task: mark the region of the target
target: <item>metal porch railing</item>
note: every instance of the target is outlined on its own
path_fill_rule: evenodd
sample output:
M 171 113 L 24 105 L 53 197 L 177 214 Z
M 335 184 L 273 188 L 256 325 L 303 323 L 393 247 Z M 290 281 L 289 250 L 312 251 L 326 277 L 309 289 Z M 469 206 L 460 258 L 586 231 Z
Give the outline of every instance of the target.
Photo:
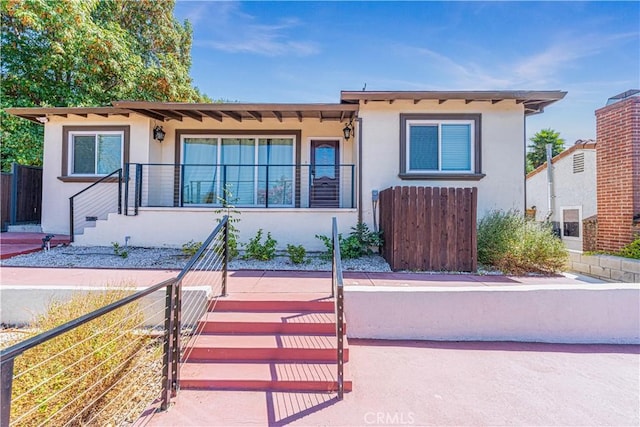
M 228 252 L 228 218 L 225 216 L 178 276 L 124 297 L 103 307 L 0 351 L 0 384 L 1 408 L 0 425 L 4 427 L 16 425 L 120 425 L 135 422 L 144 409 L 158 398 L 161 408 L 166 409 L 178 390 L 180 364 L 187 341 L 199 333 L 198 322 L 208 307 L 209 295 L 226 295 Z
M 95 226 L 95 222 L 100 219 L 107 219 L 108 214 L 113 213 L 122 214 L 122 169 L 118 169 L 103 177 L 94 183 L 73 195 L 69 198 L 70 208 L 69 214 L 70 226 L 69 232 L 71 242 L 73 242 L 75 235 L 80 234 L 88 227 Z
M 355 165 L 347 164 L 342 165 L 262 164 L 245 165 L 223 164 L 132 164 L 125 165 L 124 178 L 126 185 L 124 191 L 125 214 L 137 214 L 139 207 L 205 207 L 220 206 L 227 202 L 243 208 L 355 208 Z
M 332 262 L 332 297 L 334 298 L 335 306 L 336 333 L 337 341 L 337 375 L 338 399 L 342 400 L 344 395 L 344 321 L 344 286 L 342 265 L 339 241 L 339 237 L 336 218 L 332 218 L 332 241 L 333 245 Z

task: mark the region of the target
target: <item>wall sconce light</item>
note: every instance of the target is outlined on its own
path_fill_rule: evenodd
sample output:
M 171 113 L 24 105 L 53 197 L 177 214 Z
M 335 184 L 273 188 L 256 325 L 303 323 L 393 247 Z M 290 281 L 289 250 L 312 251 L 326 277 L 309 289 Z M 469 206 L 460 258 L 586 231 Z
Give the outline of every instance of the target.
M 36 120 L 41 123 L 44 124 L 48 123 L 49 120 L 48 117 L 44 116 L 40 117 L 36 117 Z
M 351 138 L 353 131 L 353 120 L 351 119 L 347 125 L 343 128 L 343 133 L 345 140 L 349 140 Z
M 165 132 L 161 126 L 156 126 L 153 130 L 153 138 L 161 143 L 165 138 L 166 133 Z

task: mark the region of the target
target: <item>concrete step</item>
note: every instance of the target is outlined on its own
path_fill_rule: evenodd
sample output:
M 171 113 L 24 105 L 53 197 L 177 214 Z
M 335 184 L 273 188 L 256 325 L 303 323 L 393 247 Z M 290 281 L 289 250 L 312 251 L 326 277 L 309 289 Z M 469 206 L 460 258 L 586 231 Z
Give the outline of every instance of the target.
M 337 365 L 333 363 L 302 363 L 273 361 L 266 363 L 186 363 L 181 366 L 180 377 L 180 389 L 234 390 L 262 390 L 300 392 L 310 391 L 321 392 L 337 392 Z M 352 381 L 348 369 L 348 365 L 345 365 L 345 378 L 344 387 L 345 391 L 352 391 Z
M 10 232 L 21 232 L 38 233 L 42 233 L 42 228 L 40 224 L 21 224 L 17 225 L 8 225 L 7 227 L 7 231 Z
M 290 300 L 273 300 L 273 293 L 264 297 L 267 299 L 242 300 L 232 299 L 234 300 L 219 299 L 210 301 L 209 310 L 219 312 L 241 311 L 248 312 L 284 312 L 288 313 L 307 312 L 334 313 L 334 301 L 328 298 L 313 300 L 292 299 Z
M 335 362 L 337 355 L 337 344 L 335 336 L 317 335 L 201 335 L 195 338 L 188 344 L 183 358 L 185 362 L 226 361 L 241 362 L 239 361 L 279 361 L 283 360 L 301 362 Z M 345 362 L 349 359 L 348 344 L 344 350 Z
M 226 312 L 209 312 L 205 314 L 200 322 L 199 329 L 204 333 L 210 334 L 214 333 L 219 334 L 223 333 L 236 334 L 313 334 L 317 335 L 326 334 L 335 334 L 335 316 L 331 313 L 305 312 L 301 313 L 281 312 Z

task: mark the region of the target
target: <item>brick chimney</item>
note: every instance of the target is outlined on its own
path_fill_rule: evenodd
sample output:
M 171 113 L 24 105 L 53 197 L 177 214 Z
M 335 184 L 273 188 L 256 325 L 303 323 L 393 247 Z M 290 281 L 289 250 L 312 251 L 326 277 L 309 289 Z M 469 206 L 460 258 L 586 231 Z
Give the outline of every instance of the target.
M 616 251 L 632 241 L 635 233 L 640 232 L 640 90 L 628 91 L 609 99 L 606 106 L 595 111 L 597 139 L 596 153 L 597 161 L 597 216 L 598 220 L 597 243 L 597 250 Z

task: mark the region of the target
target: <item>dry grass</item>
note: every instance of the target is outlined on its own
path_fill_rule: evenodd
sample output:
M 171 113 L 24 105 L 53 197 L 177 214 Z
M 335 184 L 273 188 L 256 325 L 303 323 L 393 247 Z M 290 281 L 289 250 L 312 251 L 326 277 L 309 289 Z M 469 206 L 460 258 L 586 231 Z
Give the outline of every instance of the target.
M 135 421 L 147 405 L 160 394 L 161 365 L 162 355 L 160 341 L 152 338 L 143 328 L 144 316 L 139 304 L 134 302 L 29 350 L 15 360 L 11 415 L 11 425 L 29 426 L 37 425 L 122 425 Z M 46 331 L 118 300 L 131 293 L 131 290 L 114 289 L 98 293 L 78 293 L 67 303 L 52 303 L 47 312 L 38 318 L 31 327 L 38 331 Z

